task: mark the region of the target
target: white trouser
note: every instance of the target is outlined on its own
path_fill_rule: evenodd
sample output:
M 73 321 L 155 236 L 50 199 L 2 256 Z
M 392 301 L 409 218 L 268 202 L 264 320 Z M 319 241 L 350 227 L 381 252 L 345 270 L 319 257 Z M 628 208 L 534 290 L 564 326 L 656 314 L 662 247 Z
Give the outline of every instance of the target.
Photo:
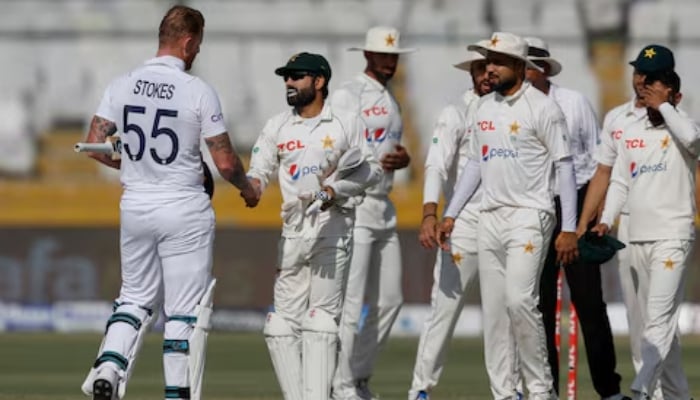
M 632 269 L 630 263 L 629 249 L 627 247 L 618 251 L 616 255 L 619 267 L 619 276 L 623 299 L 626 308 L 626 312 L 629 329 L 630 345 L 633 365 L 636 373 L 641 367 L 641 340 L 643 328 L 642 325 L 641 312 L 637 297 L 636 283 L 638 279 Z M 629 214 L 624 213 L 620 215 L 617 232 L 617 239 L 626 244 L 629 244 L 628 226 L 629 222 Z
M 315 376 L 313 381 L 305 380 L 306 372 L 302 370 L 307 367 L 317 370 L 318 365 L 306 364 L 302 360 L 318 359 L 329 344 L 336 343 L 336 337 L 331 340 L 330 335 L 337 335 L 337 324 L 342 308 L 342 294 L 345 271 L 349 264 L 352 241 L 351 237 L 289 238 L 282 237 L 279 244 L 279 268 L 274 287 L 274 315 L 283 319 L 283 329 L 266 328 L 266 339 L 285 400 L 300 400 L 304 398 L 330 398 L 330 380 L 335 369 L 335 347 L 333 351 L 333 360 L 327 359 L 330 355 L 324 356 L 320 361 L 330 369 L 322 376 Z M 336 326 L 334 330 L 325 325 L 320 331 L 310 323 L 302 324 L 317 314 L 328 316 Z M 328 389 L 328 393 L 318 392 Z
M 326 237 L 309 239 L 305 238 L 283 238 L 279 242 L 279 255 L 280 265 L 274 287 L 274 304 L 275 312 L 286 320 L 297 335 L 300 331 L 302 320 L 307 310 L 316 308 L 322 310 L 338 319 L 342 308 L 342 291 L 344 275 L 350 259 L 351 239 L 346 237 Z
M 340 326 L 340 350 L 337 369 L 334 379 L 334 397 L 348 397 L 355 391 L 355 381 L 359 379 L 368 379 L 372 374 L 377 356 L 385 344 L 403 301 L 402 290 L 402 266 L 399 240 L 395 229 L 380 230 L 363 227 L 355 227 L 353 238 L 353 252 L 349 270 Z M 358 330 L 364 299 L 366 299 L 368 310 L 362 329 Z
M 214 233 L 214 214 L 207 194 L 201 193 L 185 199 L 167 202 L 157 201 L 151 203 L 135 205 L 132 201 L 122 201 L 120 238 L 122 283 L 118 303 L 132 304 L 151 309 L 156 313 L 161 302 L 167 319 L 163 336 L 166 341 L 187 341 L 192 333 L 193 324 L 171 318 L 192 319 L 195 315 L 195 308 L 210 283 Z M 164 352 L 164 385 L 175 392 L 189 389 L 188 364 L 187 354 L 180 352 Z M 119 347 L 124 340 L 119 335 L 120 330 L 109 328 L 103 350 L 122 352 L 129 350 Z
M 486 367 L 490 380 L 492 394 L 496 400 L 514 398 L 517 390 L 516 370 L 521 373 L 529 393 L 529 399 L 538 400 L 551 399 L 553 395 L 553 381 L 547 361 L 547 350 L 542 316 L 537 307 L 539 300 L 539 279 L 555 223 L 554 215 L 540 210 L 525 208 L 503 207 L 480 213 L 478 244 L 478 259 L 481 294 Z
M 669 400 L 686 400 L 690 398 L 687 380 L 681 361 L 678 320 L 680 313 L 680 304 L 683 298 L 686 270 L 686 263 L 692 247 L 692 240 L 662 240 L 651 242 L 636 242 L 630 244 L 630 254 L 631 264 L 639 279 L 637 295 L 640 306 L 643 324 L 643 332 L 641 342 L 642 365 L 632 384 L 632 390 L 637 393 L 650 394 L 654 392 L 660 380 L 663 391 L 663 398 Z
M 439 251 L 437 255 L 434 270 L 434 281 L 431 293 L 431 312 L 426 321 L 420 337 L 413 374 L 411 386 L 408 395 L 408 400 L 415 400 L 419 391 L 424 391 L 428 392 L 437 385 L 446 359 L 446 347 L 452 336 L 464 304 L 464 296 L 468 289 L 476 280 L 478 270 L 477 237 L 478 213 L 473 213 L 469 221 L 461 218 L 457 219 L 450 240 L 450 252 Z

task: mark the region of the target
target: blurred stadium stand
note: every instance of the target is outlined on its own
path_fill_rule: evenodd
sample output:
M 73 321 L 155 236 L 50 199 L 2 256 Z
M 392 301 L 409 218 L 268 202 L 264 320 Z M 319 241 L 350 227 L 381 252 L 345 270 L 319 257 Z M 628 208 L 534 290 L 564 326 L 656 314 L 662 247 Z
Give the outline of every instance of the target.
M 206 19 L 205 40 L 192 72 L 212 84 L 219 93 L 232 139 L 240 151 L 247 155 L 266 119 L 286 108 L 282 81 L 272 71 L 299 50 L 325 53 L 333 68 L 332 89 L 360 72 L 364 66 L 362 53 L 345 51 L 349 47 L 363 44 L 366 28 L 379 24 L 393 24 L 402 31 L 402 45 L 419 48 L 419 52 L 403 56 L 401 66 L 392 84 L 404 112 L 406 141 L 414 158 L 412 169 L 400 176 L 392 196 L 396 202 L 401 232 L 410 241 L 420 221 L 422 163 L 437 113 L 470 86 L 470 76 L 452 67 L 466 55 L 465 46 L 500 30 L 540 36 L 549 42 L 553 56 L 563 64 L 563 72 L 552 80 L 560 85 L 581 91 L 589 98 L 601 120 L 606 111 L 630 98 L 630 70 L 628 63 L 646 43 L 668 44 L 676 53 L 677 69 L 683 81 L 683 108 L 700 120 L 700 16 L 700 2 L 694 0 L 213 0 L 0 0 L 0 53 L 3 57 L 3 72 L 0 76 L 0 237 L 0 275 L 13 269 L 19 277 L 22 263 L 46 270 L 76 265 L 58 250 L 47 262 L 32 253 L 42 254 L 45 236 L 55 240 L 55 249 L 89 241 L 93 255 L 76 245 L 71 251 L 112 273 L 99 272 L 102 288 L 114 286 L 116 262 L 119 191 L 117 172 L 100 168 L 93 162 L 72 152 L 73 143 L 84 139 L 86 127 L 108 82 L 156 54 L 157 28 L 164 11 L 177 2 L 200 8 Z M 239 244 L 238 228 L 265 231 L 249 245 L 249 252 L 257 252 L 256 246 L 273 246 L 279 230 L 279 191 L 269 190 L 256 211 L 244 209 L 235 190 L 221 183 L 214 199 L 218 225 Z M 414 246 L 405 246 L 407 292 L 428 298 L 432 254 Z M 260 271 L 260 256 L 225 253 L 216 262 L 228 263 L 230 258 L 252 271 Z M 275 269 L 270 266 L 270 274 L 258 272 L 266 288 Z M 243 282 L 240 294 L 246 291 L 246 281 L 236 274 L 228 282 Z M 0 281 L 0 302 L 10 287 Z M 251 305 L 247 300 L 229 299 L 227 304 Z M 28 301 L 23 289 L 17 289 L 18 300 Z M 700 287 L 700 277 L 694 277 L 694 287 Z M 99 236 L 89 229 L 101 229 Z

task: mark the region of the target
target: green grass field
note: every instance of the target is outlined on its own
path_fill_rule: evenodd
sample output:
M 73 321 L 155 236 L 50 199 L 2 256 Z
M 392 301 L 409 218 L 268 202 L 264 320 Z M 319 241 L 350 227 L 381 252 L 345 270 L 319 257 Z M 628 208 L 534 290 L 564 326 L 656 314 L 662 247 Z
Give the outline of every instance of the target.
M 94 357 L 101 337 L 93 334 L 60 335 L 56 334 L 25 334 L 0 334 L 0 400 L 61 400 L 84 398 L 79 388 Z M 237 399 L 242 400 L 265 399 L 281 399 L 281 397 L 263 339 L 261 334 L 234 334 L 213 332 L 210 336 L 204 398 L 209 400 Z M 490 399 L 480 339 L 456 339 L 451 343 L 449 359 L 440 384 L 431 395 L 435 399 Z M 372 381 L 372 388 L 384 399 L 405 399 L 411 376 L 418 339 L 392 338 L 380 359 L 375 376 Z M 126 399 L 139 400 L 163 398 L 163 388 L 161 368 L 161 336 L 150 333 L 137 364 L 134 377 L 129 386 Z M 683 337 L 684 363 L 690 384 L 697 396 L 700 379 L 700 336 Z M 627 391 L 633 377 L 627 341 L 621 337 L 616 339 L 619 371 L 623 377 L 623 390 Z M 585 356 L 581 347 L 578 399 L 598 399 L 591 386 Z

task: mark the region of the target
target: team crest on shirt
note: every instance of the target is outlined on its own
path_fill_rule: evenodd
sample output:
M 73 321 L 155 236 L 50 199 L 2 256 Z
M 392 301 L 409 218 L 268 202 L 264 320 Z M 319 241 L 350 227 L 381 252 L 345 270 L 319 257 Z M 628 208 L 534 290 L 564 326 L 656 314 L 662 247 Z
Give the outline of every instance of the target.
M 535 247 L 530 240 L 529 242 L 528 240 L 527 244 L 524 245 L 524 253 L 529 254 L 533 254 Z

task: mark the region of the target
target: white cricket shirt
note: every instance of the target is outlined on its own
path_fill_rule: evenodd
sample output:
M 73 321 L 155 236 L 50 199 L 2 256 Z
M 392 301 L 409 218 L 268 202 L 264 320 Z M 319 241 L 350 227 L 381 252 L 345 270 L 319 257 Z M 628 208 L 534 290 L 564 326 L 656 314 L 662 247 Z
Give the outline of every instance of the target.
M 366 160 L 372 168 L 373 174 L 365 182 L 357 182 L 349 186 L 346 180 L 342 190 L 335 178 L 335 172 L 323 182 L 334 188 L 338 198 L 360 195 L 369 185 L 376 183 L 381 170 L 373 156 L 371 148 L 363 139 L 364 125 L 358 116 L 342 111 L 332 110 L 330 105 L 326 103 L 318 117 L 307 119 L 302 118 L 291 109 L 275 116 L 268 120 L 256 142 L 252 152 L 251 163 L 248 175 L 261 181 L 264 188 L 276 171 L 284 202 L 295 201 L 300 192 L 308 190 L 306 182 L 320 172 L 322 162 L 329 152 L 338 150 L 343 152 L 352 147 L 362 147 Z M 319 213 L 315 221 L 310 218 L 305 218 L 303 231 L 297 232 L 293 227 L 285 225 L 283 229 L 283 236 L 288 237 L 344 236 L 348 234 L 354 219 L 340 214 L 335 206 L 326 211 Z
M 396 145 L 400 144 L 403 129 L 399 105 L 389 90 L 378 82 L 363 72 L 353 79 L 344 83 L 340 88 L 335 90 L 331 97 L 331 105 L 334 110 L 345 110 L 350 113 L 359 115 L 367 128 L 363 133 L 364 140 L 371 144 L 374 151 L 375 160 L 380 160 L 384 154 L 394 152 Z M 384 171 L 380 182 L 367 190 L 367 195 L 382 196 L 388 196 L 393 187 L 394 177 L 394 171 Z
M 550 86 L 548 96 L 554 100 L 560 107 L 566 119 L 570 140 L 570 146 L 573 157 L 576 184 L 579 189 L 591 179 L 596 169 L 596 162 L 593 158 L 599 139 L 599 130 L 597 118 L 589 101 L 579 92 L 558 86 L 552 83 Z M 555 193 L 558 193 L 558 185 L 554 185 Z
M 435 125 L 425 164 L 423 203 L 438 203 L 441 190 L 445 199 L 446 204 L 449 204 L 453 194 L 454 188 L 467 161 L 467 156 L 469 145 L 473 132 L 468 125 L 468 116 L 475 112 L 480 98 L 471 88 L 456 102 L 445 107 L 441 112 Z M 469 201 L 459 214 L 457 219 L 466 218 L 467 213 L 477 213 L 481 202 L 481 191 L 479 187 L 471 197 Z
M 115 123 L 122 142 L 121 181 L 124 188 L 123 198 L 154 196 L 158 198 L 177 198 L 192 192 L 203 192 L 203 176 L 200 147 L 201 137 L 210 137 L 225 133 L 226 129 L 218 97 L 214 89 L 199 78 L 184 72 L 184 61 L 172 56 L 162 56 L 146 61 L 144 65 L 112 81 L 106 90 L 95 115 Z
M 673 239 L 693 239 L 695 232 L 694 222 L 695 212 L 695 171 L 700 145 L 700 131 L 696 125 L 684 112 L 675 110 L 670 104 L 666 103 L 659 108 L 667 124 L 654 128 L 646 117 L 626 125 L 625 130 L 619 142 L 617 159 L 614 164 L 610 186 L 601 222 L 611 225 L 625 203 L 629 209 L 629 241 L 634 242 Z
M 511 96 L 505 97 L 495 92 L 482 97 L 472 125 L 475 133 L 469 145 L 468 158 L 480 162 L 482 195 L 481 210 L 490 210 L 504 206 L 540 209 L 554 214 L 553 189 L 553 162 L 570 156 L 568 133 L 564 115 L 557 103 L 525 81 L 519 91 Z

